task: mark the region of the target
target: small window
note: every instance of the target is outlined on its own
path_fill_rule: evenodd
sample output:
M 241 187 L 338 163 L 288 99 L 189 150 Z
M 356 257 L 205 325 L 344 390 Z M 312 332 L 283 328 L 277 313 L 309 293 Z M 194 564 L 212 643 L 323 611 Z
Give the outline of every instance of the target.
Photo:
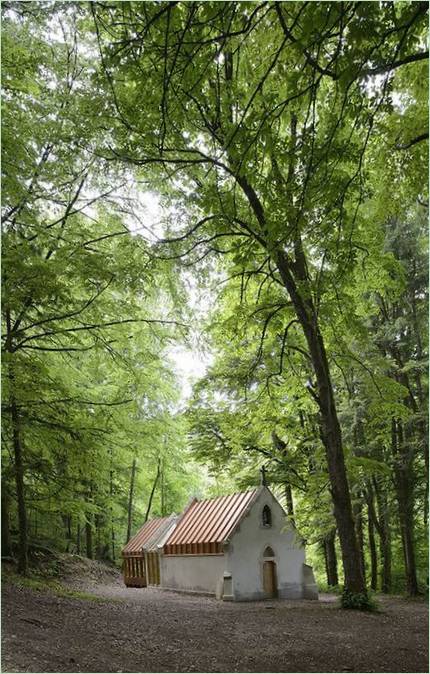
M 275 557 L 275 555 L 273 549 L 269 546 L 267 546 L 264 551 L 263 556 L 264 557 Z
M 265 505 L 262 512 L 262 523 L 264 527 L 271 527 L 272 525 L 272 518 L 271 511 L 269 507 L 270 506 Z

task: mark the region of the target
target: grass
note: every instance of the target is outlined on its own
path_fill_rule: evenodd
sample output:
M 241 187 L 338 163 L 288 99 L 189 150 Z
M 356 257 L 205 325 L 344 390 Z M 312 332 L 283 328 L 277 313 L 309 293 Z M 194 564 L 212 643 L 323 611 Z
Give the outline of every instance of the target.
M 59 597 L 63 597 L 82 600 L 102 603 L 118 601 L 118 600 L 104 598 L 87 592 L 69 589 L 62 585 L 59 581 L 34 575 L 26 576 L 22 576 L 13 572 L 4 573 L 5 579 L 18 587 L 25 587 L 38 592 L 50 592 Z

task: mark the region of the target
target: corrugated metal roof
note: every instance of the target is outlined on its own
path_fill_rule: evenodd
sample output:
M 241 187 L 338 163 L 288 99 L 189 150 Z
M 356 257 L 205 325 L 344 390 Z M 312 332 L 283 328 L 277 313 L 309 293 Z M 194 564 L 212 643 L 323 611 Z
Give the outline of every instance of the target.
M 167 538 L 171 533 L 175 527 L 178 519 L 179 519 L 177 515 L 173 514 L 168 517 L 164 518 L 152 536 L 144 542 L 143 549 L 146 551 L 157 551 L 160 546 L 161 548 Z
M 144 525 L 128 542 L 122 551 L 122 555 L 131 555 L 140 553 L 145 544 L 150 542 L 157 534 L 160 529 L 164 532 L 164 525 L 170 520 L 172 516 L 161 518 L 155 518 L 147 521 Z
M 254 490 L 206 500 L 192 502 L 184 512 L 176 527 L 165 543 L 164 550 L 166 554 L 184 553 L 199 554 L 207 551 L 212 552 L 220 552 L 220 544 L 227 540 L 229 535 L 240 520 L 259 490 Z M 214 544 L 211 549 L 192 548 L 198 544 Z

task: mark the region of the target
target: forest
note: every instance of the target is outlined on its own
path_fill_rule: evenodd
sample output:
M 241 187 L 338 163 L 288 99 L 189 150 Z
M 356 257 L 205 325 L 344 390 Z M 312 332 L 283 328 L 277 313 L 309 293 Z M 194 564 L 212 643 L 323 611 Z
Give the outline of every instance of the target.
M 48 548 L 121 566 L 121 548 L 148 518 L 180 512 L 192 496 L 210 498 L 256 487 L 262 465 L 269 485 L 304 540 L 320 589 L 343 589 L 344 602 L 362 607 L 371 592 L 417 596 L 428 591 L 428 167 L 428 4 L 424 2 L 62 2 L 2 2 L 3 115 L 2 286 L 2 558 L 15 559 L 19 575 L 29 575 L 34 553 Z

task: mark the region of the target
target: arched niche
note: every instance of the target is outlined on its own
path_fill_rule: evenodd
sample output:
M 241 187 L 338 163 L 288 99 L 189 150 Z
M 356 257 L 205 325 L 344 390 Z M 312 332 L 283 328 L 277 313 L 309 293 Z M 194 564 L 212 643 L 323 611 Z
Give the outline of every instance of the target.
M 267 546 L 264 551 L 263 553 L 263 557 L 268 558 L 276 557 L 275 556 L 275 554 L 271 546 Z
M 262 522 L 263 526 L 268 528 L 272 526 L 272 515 L 270 507 L 266 504 L 263 508 L 262 513 Z

